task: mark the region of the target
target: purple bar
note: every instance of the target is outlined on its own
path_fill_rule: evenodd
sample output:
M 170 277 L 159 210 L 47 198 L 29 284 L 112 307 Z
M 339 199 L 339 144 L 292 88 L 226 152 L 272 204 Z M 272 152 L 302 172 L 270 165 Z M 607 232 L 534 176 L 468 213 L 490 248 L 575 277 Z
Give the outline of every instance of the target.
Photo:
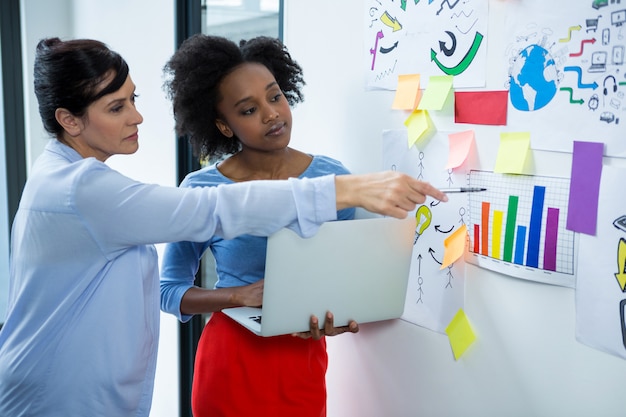
M 547 213 L 545 237 L 543 270 L 556 271 L 556 259 L 557 249 L 558 231 L 559 209 L 548 207 Z
M 571 177 L 567 221 L 567 229 L 576 232 L 592 235 L 596 234 L 598 204 L 600 181 L 602 169 L 603 147 L 604 143 L 574 141 L 572 163 Z

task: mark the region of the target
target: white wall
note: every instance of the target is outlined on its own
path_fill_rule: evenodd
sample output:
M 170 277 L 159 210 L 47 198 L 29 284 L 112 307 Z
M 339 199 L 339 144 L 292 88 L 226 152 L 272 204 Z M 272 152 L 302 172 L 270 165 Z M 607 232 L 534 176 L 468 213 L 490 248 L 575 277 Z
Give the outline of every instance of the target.
M 162 89 L 162 67 L 175 49 L 175 15 L 174 0 L 22 0 L 22 19 L 25 66 L 25 85 L 28 89 L 27 105 L 28 121 L 28 167 L 41 152 L 47 137 L 41 125 L 32 88 L 32 72 L 35 46 L 42 37 L 57 36 L 61 38 L 94 38 L 102 41 L 122 55 L 129 64 L 131 76 L 137 87 L 137 106 L 144 117 L 144 122 L 140 127 L 140 149 L 134 156 L 114 156 L 108 163 L 114 168 L 134 179 L 146 182 L 172 186 L 176 185 L 176 144 L 170 106 Z M 156 384 L 151 417 L 170 417 L 178 415 L 178 322 L 172 315 L 162 314 Z
M 617 416 L 624 416 L 623 388 L 626 383 L 626 362 L 578 343 L 575 339 L 574 290 L 519 280 L 468 265 L 466 275 L 465 310 L 479 339 L 459 362 L 454 362 L 447 336 L 399 320 L 362 326 L 359 334 L 329 338 L 330 365 L 328 374 L 329 417 L 436 416 Z M 354 173 L 382 170 L 381 130 L 401 128 L 406 115 L 390 109 L 394 92 L 379 91 L 365 92 L 362 74 L 363 2 L 319 0 L 314 2 L 285 2 L 285 42 L 293 56 L 304 68 L 306 101 L 295 109 L 292 145 L 301 150 L 340 158 Z M 542 175 L 569 176 L 571 162 L 568 154 L 533 151 L 535 173 Z M 484 128 L 477 131 L 479 159 L 483 169 L 492 169 L 496 154 L 497 130 Z M 491 14 L 495 17 L 489 27 L 490 42 L 497 42 L 498 16 L 508 2 L 492 0 L 489 4 Z M 502 89 L 499 85 L 486 85 L 491 89 Z

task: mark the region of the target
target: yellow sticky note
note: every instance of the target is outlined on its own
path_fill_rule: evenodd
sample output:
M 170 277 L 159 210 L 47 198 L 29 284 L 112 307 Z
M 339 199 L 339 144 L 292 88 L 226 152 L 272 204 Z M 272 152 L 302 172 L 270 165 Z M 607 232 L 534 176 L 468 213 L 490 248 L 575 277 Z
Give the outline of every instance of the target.
M 448 335 L 455 359 L 458 360 L 463 354 L 473 343 L 476 339 L 476 337 L 472 329 L 468 319 L 463 309 L 459 309 L 459 310 L 454 317 L 445 330 L 447 335 Z
M 512 132 L 510 133 L 501 133 L 500 138 L 500 143 L 496 162 L 494 172 L 501 173 L 522 174 L 530 146 L 530 132 Z
M 467 238 L 467 228 L 465 224 L 460 227 L 444 240 L 444 256 L 441 267 L 440 269 L 444 269 L 453 263 L 463 255 L 465 249 L 465 245 Z
M 453 133 L 448 135 L 449 141 L 449 151 L 448 162 L 445 168 L 447 169 L 456 168 L 463 164 L 467 158 L 473 145 L 475 136 L 473 130 L 462 131 L 464 132 Z
M 431 76 L 429 79 L 428 84 L 425 90 L 417 108 L 423 110 L 441 110 L 449 97 L 452 89 L 453 81 L 453 77 L 448 75 L 444 76 Z
M 409 116 L 404 123 L 408 130 L 408 146 L 409 148 L 425 139 L 434 130 L 433 125 L 427 111 L 423 110 L 414 110 Z
M 409 110 L 413 111 L 416 107 L 419 99 L 420 93 L 419 89 L 420 85 L 420 75 L 416 74 L 398 75 L 398 82 L 394 99 L 391 109 Z

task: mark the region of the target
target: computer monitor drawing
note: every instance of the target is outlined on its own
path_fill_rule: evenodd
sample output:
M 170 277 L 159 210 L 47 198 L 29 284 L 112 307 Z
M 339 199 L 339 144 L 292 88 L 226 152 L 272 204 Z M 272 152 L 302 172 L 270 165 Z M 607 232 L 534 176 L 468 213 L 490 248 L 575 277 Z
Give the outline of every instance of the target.
M 626 9 L 622 9 L 624 10 L 619 10 L 611 13 L 611 21 L 612 25 L 619 27 L 620 26 L 626 22 Z

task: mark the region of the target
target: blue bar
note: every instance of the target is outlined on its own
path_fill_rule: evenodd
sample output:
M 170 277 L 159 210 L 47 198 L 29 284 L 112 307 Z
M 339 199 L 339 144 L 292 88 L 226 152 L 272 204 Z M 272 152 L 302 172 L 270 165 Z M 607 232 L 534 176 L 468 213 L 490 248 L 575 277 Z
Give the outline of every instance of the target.
M 531 212 L 529 229 L 528 248 L 526 261 L 526 265 L 530 267 L 538 268 L 539 253 L 541 234 L 541 227 L 545 194 L 545 187 L 541 186 L 534 186 L 533 198 Z
M 523 264 L 524 250 L 525 246 L 526 230 L 526 226 L 518 226 L 517 229 L 515 249 L 514 263 L 521 265 Z

